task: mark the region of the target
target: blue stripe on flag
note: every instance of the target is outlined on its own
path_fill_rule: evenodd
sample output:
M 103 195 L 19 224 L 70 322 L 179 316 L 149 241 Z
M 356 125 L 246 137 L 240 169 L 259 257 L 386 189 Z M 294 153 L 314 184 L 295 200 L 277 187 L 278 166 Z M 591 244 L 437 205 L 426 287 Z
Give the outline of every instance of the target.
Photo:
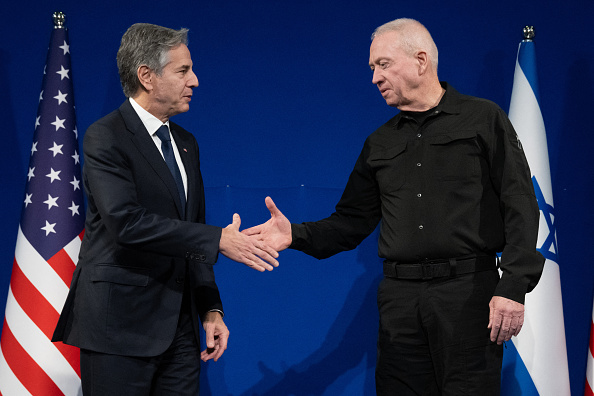
M 504 351 L 501 388 L 501 395 L 505 395 L 540 396 L 527 369 L 522 360 L 513 342 L 510 341 L 505 343 L 506 347 Z
M 540 97 L 537 80 L 536 58 L 535 55 L 535 46 L 533 41 L 522 41 L 519 47 L 517 60 L 525 76 L 529 83 L 540 106 Z

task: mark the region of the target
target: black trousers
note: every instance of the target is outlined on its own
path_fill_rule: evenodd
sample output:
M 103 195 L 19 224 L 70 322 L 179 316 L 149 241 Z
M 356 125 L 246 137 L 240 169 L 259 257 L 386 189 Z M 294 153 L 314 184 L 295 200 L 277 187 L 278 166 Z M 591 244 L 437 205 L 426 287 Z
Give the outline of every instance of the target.
M 81 373 L 83 396 L 189 396 L 199 395 L 200 353 L 199 343 L 196 339 L 190 315 L 189 302 L 185 294 L 175 337 L 171 345 L 163 354 L 153 357 L 139 357 L 112 355 L 81 349 Z
M 503 347 L 489 340 L 490 331 L 487 327 L 489 320 L 489 303 L 499 279 L 498 271 L 493 270 L 462 275 L 450 278 L 441 278 L 425 281 L 384 278 L 378 287 L 378 304 L 380 319 L 376 373 L 376 389 L 379 396 L 396 395 L 400 396 L 413 395 L 499 395 Z

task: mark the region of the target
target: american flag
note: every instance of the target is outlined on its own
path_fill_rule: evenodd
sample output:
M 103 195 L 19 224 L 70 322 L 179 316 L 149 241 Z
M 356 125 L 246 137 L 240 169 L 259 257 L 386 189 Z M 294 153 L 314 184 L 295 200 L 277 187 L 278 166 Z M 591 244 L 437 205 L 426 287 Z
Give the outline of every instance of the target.
M 79 353 L 77 348 L 50 341 L 60 313 L 68 292 L 72 274 L 75 268 L 84 228 L 84 212 L 77 128 L 75 114 L 69 41 L 67 31 L 59 22 L 52 31 L 43 80 L 30 155 L 26 186 L 12 272 L 0 342 L 0 395 L 81 395 Z

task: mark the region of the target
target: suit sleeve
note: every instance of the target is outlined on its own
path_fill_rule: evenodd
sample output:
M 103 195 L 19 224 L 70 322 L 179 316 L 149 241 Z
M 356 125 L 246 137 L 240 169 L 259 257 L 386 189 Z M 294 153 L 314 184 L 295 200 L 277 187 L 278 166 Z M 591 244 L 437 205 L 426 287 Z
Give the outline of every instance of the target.
M 190 268 L 192 279 L 191 283 L 195 298 L 195 304 L 192 306 L 197 308 L 196 317 L 203 318 L 206 313 L 213 310 L 219 311 L 224 315 L 222 303 L 218 287 L 215 281 L 215 277 L 214 270 L 212 265 L 197 265 Z M 195 139 L 192 139 L 197 156 L 195 165 L 196 169 L 196 173 L 198 180 L 194 181 L 199 188 L 197 193 L 199 201 L 198 218 L 199 223 L 205 223 L 206 204 L 204 191 L 204 187 L 200 171 L 199 156 L 199 148 Z
M 185 258 L 207 264 L 214 264 L 217 259 L 221 228 L 204 224 L 183 221 L 178 219 L 174 204 L 164 188 L 160 188 L 150 165 L 127 138 L 129 134 L 125 129 L 114 131 L 108 124 L 93 124 L 87 131 L 84 140 L 84 182 L 88 197 L 89 213 L 95 218 L 87 219 L 87 232 L 96 232 L 96 228 L 105 227 L 100 233 L 110 235 L 110 240 L 103 240 L 107 244 L 113 243 L 128 249 L 180 258 Z M 144 191 L 139 195 L 141 183 Z M 148 195 L 146 189 L 152 189 Z

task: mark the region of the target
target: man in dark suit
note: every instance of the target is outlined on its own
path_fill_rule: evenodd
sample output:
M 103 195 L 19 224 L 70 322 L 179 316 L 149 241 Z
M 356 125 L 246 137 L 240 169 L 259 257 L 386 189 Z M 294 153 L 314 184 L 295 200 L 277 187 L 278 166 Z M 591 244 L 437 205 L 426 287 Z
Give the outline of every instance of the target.
M 193 89 L 198 86 L 187 44 L 187 29 L 175 30 L 148 24 L 135 24 L 123 35 L 117 61 L 123 91 L 128 98 L 120 108 L 91 125 L 84 136 L 84 185 L 88 198 L 86 225 L 78 263 L 67 299 L 53 338 L 81 348 L 81 371 L 83 392 L 88 395 L 195 395 L 199 393 L 200 360 L 218 359 L 226 349 L 229 332 L 222 319 L 222 306 L 212 267 L 220 253 L 259 271 L 272 270 L 278 254 L 263 243 L 239 232 L 240 218 L 235 213 L 232 224 L 223 229 L 205 224 L 204 191 L 199 166 L 198 144 L 191 134 L 169 120 L 171 116 L 188 111 Z M 206 349 L 200 353 L 199 338 L 199 317 L 206 332 Z

